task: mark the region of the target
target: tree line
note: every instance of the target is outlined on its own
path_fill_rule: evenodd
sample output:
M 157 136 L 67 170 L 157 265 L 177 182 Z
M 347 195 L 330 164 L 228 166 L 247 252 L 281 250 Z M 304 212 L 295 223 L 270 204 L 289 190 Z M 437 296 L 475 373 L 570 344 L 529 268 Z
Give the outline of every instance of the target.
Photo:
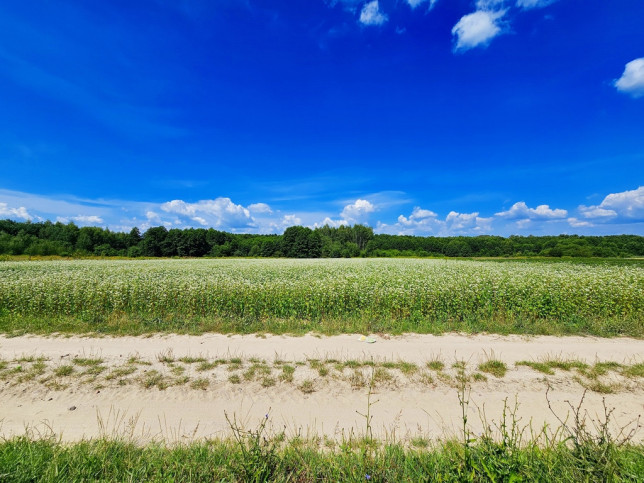
M 98 227 L 79 227 L 72 223 L 50 222 L 20 222 L 0 219 L 0 255 L 60 256 L 67 257 L 96 256 L 152 257 L 280 257 L 297 258 L 384 257 L 410 256 L 419 257 L 491 257 L 514 256 L 575 257 L 644 257 L 644 237 L 635 235 L 597 236 L 564 235 L 554 236 L 481 236 L 429 237 L 399 235 L 374 234 L 373 229 L 362 225 L 332 227 L 326 226 L 313 229 L 301 226 L 288 227 L 282 235 L 236 234 L 209 228 L 167 229 L 162 226 L 149 228 L 142 234 L 138 228 L 133 228 L 129 233 L 112 231 Z

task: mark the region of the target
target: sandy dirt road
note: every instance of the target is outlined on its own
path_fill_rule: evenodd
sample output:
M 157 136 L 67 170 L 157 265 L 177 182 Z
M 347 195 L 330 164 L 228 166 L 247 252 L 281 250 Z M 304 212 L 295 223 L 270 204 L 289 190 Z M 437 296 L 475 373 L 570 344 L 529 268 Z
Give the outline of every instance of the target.
M 359 413 L 366 412 L 370 378 L 378 375 L 371 394 L 374 437 L 400 440 L 419 437 L 434 439 L 458 435 L 461 427 L 461 409 L 458 396 L 458 362 L 464 363 L 468 377 L 478 373 L 486 378 L 471 379 L 469 413 L 472 432 L 480 432 L 483 412 L 490 424 L 499 421 L 506 401 L 512 408 L 517 400 L 520 424 L 538 431 L 545 423 L 554 428 L 559 424 L 546 399 L 546 389 L 554 412 L 563 419 L 570 415 L 570 403 L 577 406 L 589 382 L 573 371 L 555 371 L 551 376 L 515 363 L 520 361 L 575 360 L 590 364 L 610 361 L 630 365 L 644 362 L 644 341 L 624 338 L 602 339 L 583 337 L 535 337 L 449 334 L 435 335 L 374 336 L 376 343 L 370 344 L 353 335 L 327 337 L 247 336 L 206 335 L 200 336 L 162 335 L 150 337 L 0 337 L 0 360 L 5 362 L 0 374 L 0 436 L 9 437 L 22 434 L 45 435 L 52 432 L 67 442 L 102 436 L 131 438 L 141 442 L 158 439 L 174 442 L 231 435 L 225 415 L 234 416 L 250 429 L 268 414 L 272 431 L 286 431 L 287 435 L 324 436 L 337 439 L 366 432 L 365 420 Z M 590 417 L 602 419 L 604 399 L 613 412 L 615 430 L 644 414 L 644 379 L 624 377 L 616 370 L 597 379 L 613 389 L 610 395 L 588 390 L 583 407 Z M 509 369 L 503 378 L 480 372 L 477 365 L 491 359 L 503 361 Z M 427 361 L 443 361 L 444 370 L 428 370 Z M 284 365 L 292 367 L 290 379 L 285 377 Z M 63 374 L 62 366 L 72 366 L 72 374 Z M 258 374 L 248 375 L 253 366 Z M 401 360 L 410 365 L 398 367 Z M 644 440 L 641 430 L 636 439 Z

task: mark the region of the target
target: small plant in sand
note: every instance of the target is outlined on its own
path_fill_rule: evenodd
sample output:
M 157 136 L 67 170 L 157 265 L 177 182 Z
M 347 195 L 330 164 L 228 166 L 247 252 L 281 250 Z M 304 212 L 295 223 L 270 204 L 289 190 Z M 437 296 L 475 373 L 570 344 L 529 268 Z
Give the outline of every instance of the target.
M 505 376 L 507 372 L 507 365 L 503 362 L 499 360 L 495 359 L 490 359 L 478 365 L 478 370 L 486 373 L 491 374 L 498 378 L 501 378 Z
M 54 372 L 54 374 L 59 377 L 70 376 L 73 372 L 74 374 L 74 367 L 71 365 L 60 365 Z
M 300 391 L 306 394 L 309 394 L 315 391 L 315 389 L 314 382 L 310 379 L 306 379 L 301 383 L 299 387 Z
M 209 387 L 210 381 L 206 378 L 197 378 L 190 383 L 190 386 L 192 389 L 205 390 Z

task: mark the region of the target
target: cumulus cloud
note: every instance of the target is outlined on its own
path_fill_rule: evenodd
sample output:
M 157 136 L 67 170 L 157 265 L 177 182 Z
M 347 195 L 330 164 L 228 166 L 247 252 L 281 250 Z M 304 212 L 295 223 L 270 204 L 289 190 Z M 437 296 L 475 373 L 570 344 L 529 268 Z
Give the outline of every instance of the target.
M 293 214 L 289 215 L 285 215 L 282 220 L 281 222 L 281 226 L 284 227 L 294 226 L 301 225 L 302 221 L 301 218 L 300 218 Z
M 359 199 L 352 204 L 349 204 L 345 206 L 341 213 L 341 217 L 349 223 L 361 223 L 366 222 L 369 214 L 375 211 L 375 206 L 367 200 Z
M 626 64 L 625 69 L 621 77 L 617 79 L 613 83 L 617 90 L 636 98 L 644 96 L 644 57 L 630 61 Z
M 494 11 L 490 10 L 477 10 L 476 12 L 463 16 L 452 29 L 452 34 L 455 38 L 455 51 L 463 51 L 471 49 L 478 46 L 486 47 L 493 38 L 502 33 L 502 19 L 505 14 L 505 10 Z
M 3 216 L 19 218 L 27 220 L 28 219 L 34 218 L 28 213 L 27 209 L 23 206 L 16 208 L 10 208 L 7 203 L 0 202 L 0 216 Z
M 561 209 L 552 209 L 547 205 L 540 205 L 535 208 L 529 208 L 525 202 L 516 202 L 509 210 L 496 213 L 495 216 L 512 220 L 518 220 L 522 219 L 537 220 L 560 219 L 565 218 L 568 214 L 567 210 Z
M 173 200 L 162 204 L 160 207 L 164 212 L 183 216 L 204 226 L 240 228 L 254 226 L 254 220 L 251 215 L 249 209 L 237 204 L 233 203 L 231 199 L 226 197 L 221 197 L 211 200 L 201 200 L 195 203 L 188 203 L 182 200 Z
M 398 218 L 398 224 L 402 225 L 402 226 L 418 228 L 422 227 L 431 229 L 436 224 L 438 215 L 433 211 L 421 208 L 416 206 L 408 218 L 401 214 Z
M 440 219 L 436 213 L 430 210 L 424 209 L 417 206 L 413 210 L 409 216 L 399 215 L 395 224 L 387 224 L 380 222 L 377 224 L 376 231 L 384 233 L 414 235 L 427 234 L 443 236 L 461 234 L 478 234 L 487 232 L 491 230 L 492 218 L 486 218 L 480 217 L 478 212 L 470 213 L 460 213 L 452 211 L 448 214 L 444 220 Z
M 579 210 L 585 218 L 597 221 L 607 221 L 616 218 L 632 221 L 640 221 L 644 220 L 644 186 L 641 186 L 636 189 L 607 195 L 599 205 L 593 206 L 588 206 L 580 205 Z
M 268 204 L 264 203 L 256 203 L 248 205 L 248 209 L 251 213 L 264 214 L 269 214 L 273 213 L 273 212 Z
M 467 213 L 459 213 L 452 210 L 447 216 L 445 221 L 448 232 L 457 233 L 470 231 L 473 232 L 485 232 L 491 229 L 492 218 L 487 218 L 479 217 L 479 212 Z
M 379 4 L 378 0 L 374 0 L 364 5 L 359 18 L 359 22 L 363 24 L 369 26 L 376 26 L 384 24 L 388 20 L 388 16 L 382 13 L 379 8 Z

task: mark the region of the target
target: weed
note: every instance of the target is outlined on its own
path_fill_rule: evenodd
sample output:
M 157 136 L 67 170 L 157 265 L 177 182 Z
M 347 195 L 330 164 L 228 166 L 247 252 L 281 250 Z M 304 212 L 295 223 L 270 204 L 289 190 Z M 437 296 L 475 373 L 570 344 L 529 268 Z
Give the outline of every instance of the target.
M 478 369 L 479 371 L 491 374 L 498 378 L 501 378 L 505 376 L 507 372 L 507 365 L 503 362 L 499 360 L 494 359 L 490 359 L 478 365 Z
M 301 383 L 299 387 L 300 391 L 301 391 L 306 394 L 309 394 L 315 391 L 314 382 L 310 379 L 306 379 Z
M 209 387 L 210 381 L 206 378 L 200 378 L 193 380 L 189 386 L 193 389 L 205 390 Z
M 71 375 L 74 371 L 74 367 L 71 365 L 62 365 L 55 369 L 54 374 L 59 377 L 67 376 Z

